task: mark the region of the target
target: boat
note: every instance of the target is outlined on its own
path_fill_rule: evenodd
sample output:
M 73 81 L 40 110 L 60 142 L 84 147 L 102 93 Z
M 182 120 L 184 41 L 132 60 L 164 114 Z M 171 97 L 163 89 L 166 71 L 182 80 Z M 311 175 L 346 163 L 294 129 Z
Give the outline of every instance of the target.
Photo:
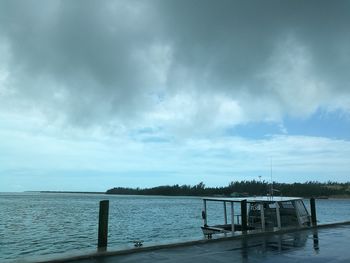
M 202 218 L 204 223 L 201 228 L 205 237 L 211 239 L 213 234 L 226 233 L 233 233 L 237 231 L 242 231 L 242 232 L 254 230 L 261 231 L 272 231 L 284 228 L 289 228 L 306 227 L 311 226 L 311 218 L 302 198 L 296 197 L 283 197 L 261 196 L 259 197 L 229 198 L 214 198 L 209 197 L 203 198 L 203 204 L 204 208 L 202 212 Z M 223 213 L 223 224 L 217 224 L 209 225 L 208 220 L 208 209 L 209 203 L 215 203 L 215 216 L 217 220 L 217 213 L 218 203 L 222 203 Z M 228 206 L 230 211 L 230 217 L 227 210 Z

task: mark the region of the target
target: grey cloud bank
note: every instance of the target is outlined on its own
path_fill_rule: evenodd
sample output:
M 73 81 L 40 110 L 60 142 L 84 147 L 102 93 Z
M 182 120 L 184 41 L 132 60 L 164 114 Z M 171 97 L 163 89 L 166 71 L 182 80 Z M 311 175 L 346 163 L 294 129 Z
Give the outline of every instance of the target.
M 26 111 L 31 110 L 43 114 L 48 118 L 58 119 L 75 126 L 140 124 L 144 126 L 170 126 L 177 122 L 201 127 L 201 123 L 213 122 L 221 127 L 251 121 L 279 121 L 286 115 L 307 117 L 319 108 L 336 109 L 349 113 L 350 95 L 348 70 L 350 65 L 350 32 L 347 27 L 350 23 L 350 3 L 346 1 L 249 1 L 191 1 L 0 1 L 0 98 L 3 109 L 14 107 Z

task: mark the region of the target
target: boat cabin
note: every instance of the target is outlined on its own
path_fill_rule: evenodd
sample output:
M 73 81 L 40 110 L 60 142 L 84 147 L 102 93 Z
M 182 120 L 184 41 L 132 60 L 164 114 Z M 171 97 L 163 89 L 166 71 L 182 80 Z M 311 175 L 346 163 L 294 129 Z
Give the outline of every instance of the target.
M 292 197 L 278 197 L 265 196 L 261 197 L 231 198 L 203 198 L 203 202 L 204 208 L 202 212 L 202 216 L 204 224 L 201 228 L 206 237 L 211 238 L 212 234 L 221 233 L 226 233 L 238 231 L 257 230 L 265 231 L 268 230 L 274 230 L 284 228 L 299 227 L 310 226 L 310 216 L 308 211 L 305 206 L 302 198 Z M 209 225 L 208 220 L 208 205 L 213 202 L 222 203 L 223 211 L 223 224 L 219 224 Z

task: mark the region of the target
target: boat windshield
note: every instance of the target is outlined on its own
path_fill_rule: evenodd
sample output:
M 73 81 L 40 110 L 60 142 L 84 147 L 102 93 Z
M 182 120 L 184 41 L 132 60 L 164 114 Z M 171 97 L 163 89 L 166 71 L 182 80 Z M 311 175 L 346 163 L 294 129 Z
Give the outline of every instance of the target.
M 280 204 L 282 208 L 289 209 L 294 209 L 293 203 L 290 201 L 286 201 L 288 202 L 281 202 Z
M 299 200 L 295 202 L 296 207 L 298 212 L 301 217 L 310 215 L 308 213 L 308 212 L 305 207 L 304 203 L 300 200 Z

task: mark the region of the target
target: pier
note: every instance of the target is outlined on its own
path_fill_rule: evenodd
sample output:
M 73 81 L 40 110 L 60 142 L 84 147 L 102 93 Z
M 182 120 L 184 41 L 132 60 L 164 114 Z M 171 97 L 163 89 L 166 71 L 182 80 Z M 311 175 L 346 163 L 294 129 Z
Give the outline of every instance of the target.
M 127 250 L 104 252 L 57 260 L 45 261 L 41 261 L 41 263 L 112 263 L 116 262 L 120 263 L 135 262 L 166 262 L 170 263 L 174 262 L 188 262 L 192 263 L 199 262 L 245 262 L 243 263 L 274 262 L 292 263 L 299 262 L 317 262 L 324 263 L 328 262 L 341 263 L 350 262 L 350 251 L 349 247 L 350 233 L 350 222 L 321 225 L 309 228 L 282 230 L 271 232 L 245 234 L 241 234 L 231 237 L 225 237 L 209 240 L 201 240 L 174 244 L 136 248 Z

